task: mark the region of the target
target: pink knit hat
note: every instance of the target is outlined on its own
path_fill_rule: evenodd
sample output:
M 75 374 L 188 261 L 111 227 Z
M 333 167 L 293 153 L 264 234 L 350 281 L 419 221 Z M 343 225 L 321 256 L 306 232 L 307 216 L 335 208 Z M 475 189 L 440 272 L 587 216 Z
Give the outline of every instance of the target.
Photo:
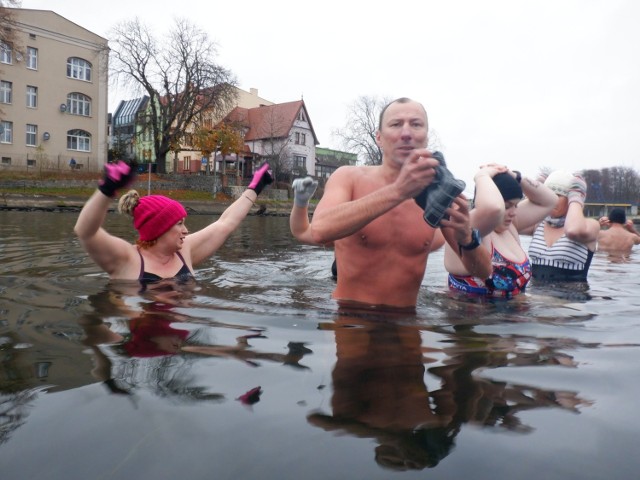
M 146 241 L 155 240 L 181 220 L 187 216 L 186 210 L 180 203 L 176 201 L 161 195 L 148 195 L 140 198 L 138 204 L 133 210 L 134 226 L 139 233 L 140 241 Z
M 184 341 L 188 336 L 190 332 L 187 330 L 173 328 L 170 320 L 162 318 L 157 318 L 153 316 L 144 316 L 131 320 L 130 329 L 132 336 L 131 340 L 124 344 L 125 351 L 134 357 L 153 357 L 173 354 L 171 352 L 163 350 L 153 340 L 154 337 L 174 337 Z

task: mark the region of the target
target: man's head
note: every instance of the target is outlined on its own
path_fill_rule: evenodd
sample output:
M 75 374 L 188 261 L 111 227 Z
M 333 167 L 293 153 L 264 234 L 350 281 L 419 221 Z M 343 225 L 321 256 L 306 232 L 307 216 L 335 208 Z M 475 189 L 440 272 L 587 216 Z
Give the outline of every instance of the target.
M 624 209 L 616 207 L 611 210 L 608 216 L 610 222 L 612 223 L 616 223 L 624 225 L 626 222 L 626 214 L 624 210 Z
M 376 142 L 383 152 L 383 156 L 402 164 L 414 149 L 425 148 L 428 142 L 428 122 L 426 110 L 422 104 L 406 97 L 402 97 L 391 102 L 382 109 L 379 120 L 379 127 L 376 133 Z

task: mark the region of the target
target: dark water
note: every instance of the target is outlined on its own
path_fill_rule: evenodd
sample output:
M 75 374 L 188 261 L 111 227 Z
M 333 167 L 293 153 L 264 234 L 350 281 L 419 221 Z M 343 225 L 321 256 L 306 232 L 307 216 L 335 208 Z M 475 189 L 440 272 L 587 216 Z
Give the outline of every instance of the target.
M 640 396 L 640 254 L 618 260 L 596 254 L 588 284 L 579 288 L 532 286 L 527 294 L 513 301 L 481 304 L 451 297 L 446 290 L 441 251 L 431 256 L 416 315 L 394 317 L 340 312 L 330 298 L 332 251 L 299 245 L 289 236 L 287 218 L 249 217 L 216 257 L 200 267 L 196 285 L 165 285 L 159 290 L 142 292 L 128 284 L 112 285 L 85 256 L 71 232 L 76 214 L 0 212 L 0 479 L 347 479 L 428 478 L 451 479 L 635 479 L 639 476 L 637 401 Z M 108 218 L 108 230 L 131 239 L 133 230 L 124 217 Z M 193 216 L 187 226 L 197 230 L 213 217 Z M 147 339 L 153 335 L 167 337 L 161 348 Z

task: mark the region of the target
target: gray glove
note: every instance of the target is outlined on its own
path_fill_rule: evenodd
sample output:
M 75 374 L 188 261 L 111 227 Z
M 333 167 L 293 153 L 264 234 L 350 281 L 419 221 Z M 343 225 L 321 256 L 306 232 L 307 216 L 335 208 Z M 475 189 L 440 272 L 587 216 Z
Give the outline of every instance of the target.
M 318 185 L 318 181 L 314 180 L 309 176 L 303 179 L 299 178 L 294 180 L 292 184 L 292 188 L 294 193 L 294 204 L 299 207 L 304 208 L 308 207 L 309 201 L 312 197 L 316 190 Z

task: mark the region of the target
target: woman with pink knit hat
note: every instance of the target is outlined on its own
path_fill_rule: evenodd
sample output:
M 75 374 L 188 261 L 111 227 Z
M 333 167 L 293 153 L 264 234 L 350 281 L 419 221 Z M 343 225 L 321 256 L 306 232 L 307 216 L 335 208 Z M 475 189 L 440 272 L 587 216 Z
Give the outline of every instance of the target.
M 159 195 L 139 196 L 137 191 L 131 190 L 120 198 L 118 208 L 120 212 L 131 215 L 139 237 L 135 245 L 106 232 L 102 226 L 117 191 L 129 185 L 135 178 L 135 171 L 124 162 L 105 165 L 105 174 L 96 191 L 84 206 L 73 229 L 82 246 L 91 258 L 113 279 L 149 282 L 167 278 L 188 278 L 193 276 L 193 267 L 214 254 L 237 228 L 249 212 L 262 189 L 272 182 L 268 163 L 263 164 L 255 173 L 247 189 L 235 202 L 231 204 L 215 222 L 190 235 L 184 222 L 188 214 L 180 203 L 167 197 Z

